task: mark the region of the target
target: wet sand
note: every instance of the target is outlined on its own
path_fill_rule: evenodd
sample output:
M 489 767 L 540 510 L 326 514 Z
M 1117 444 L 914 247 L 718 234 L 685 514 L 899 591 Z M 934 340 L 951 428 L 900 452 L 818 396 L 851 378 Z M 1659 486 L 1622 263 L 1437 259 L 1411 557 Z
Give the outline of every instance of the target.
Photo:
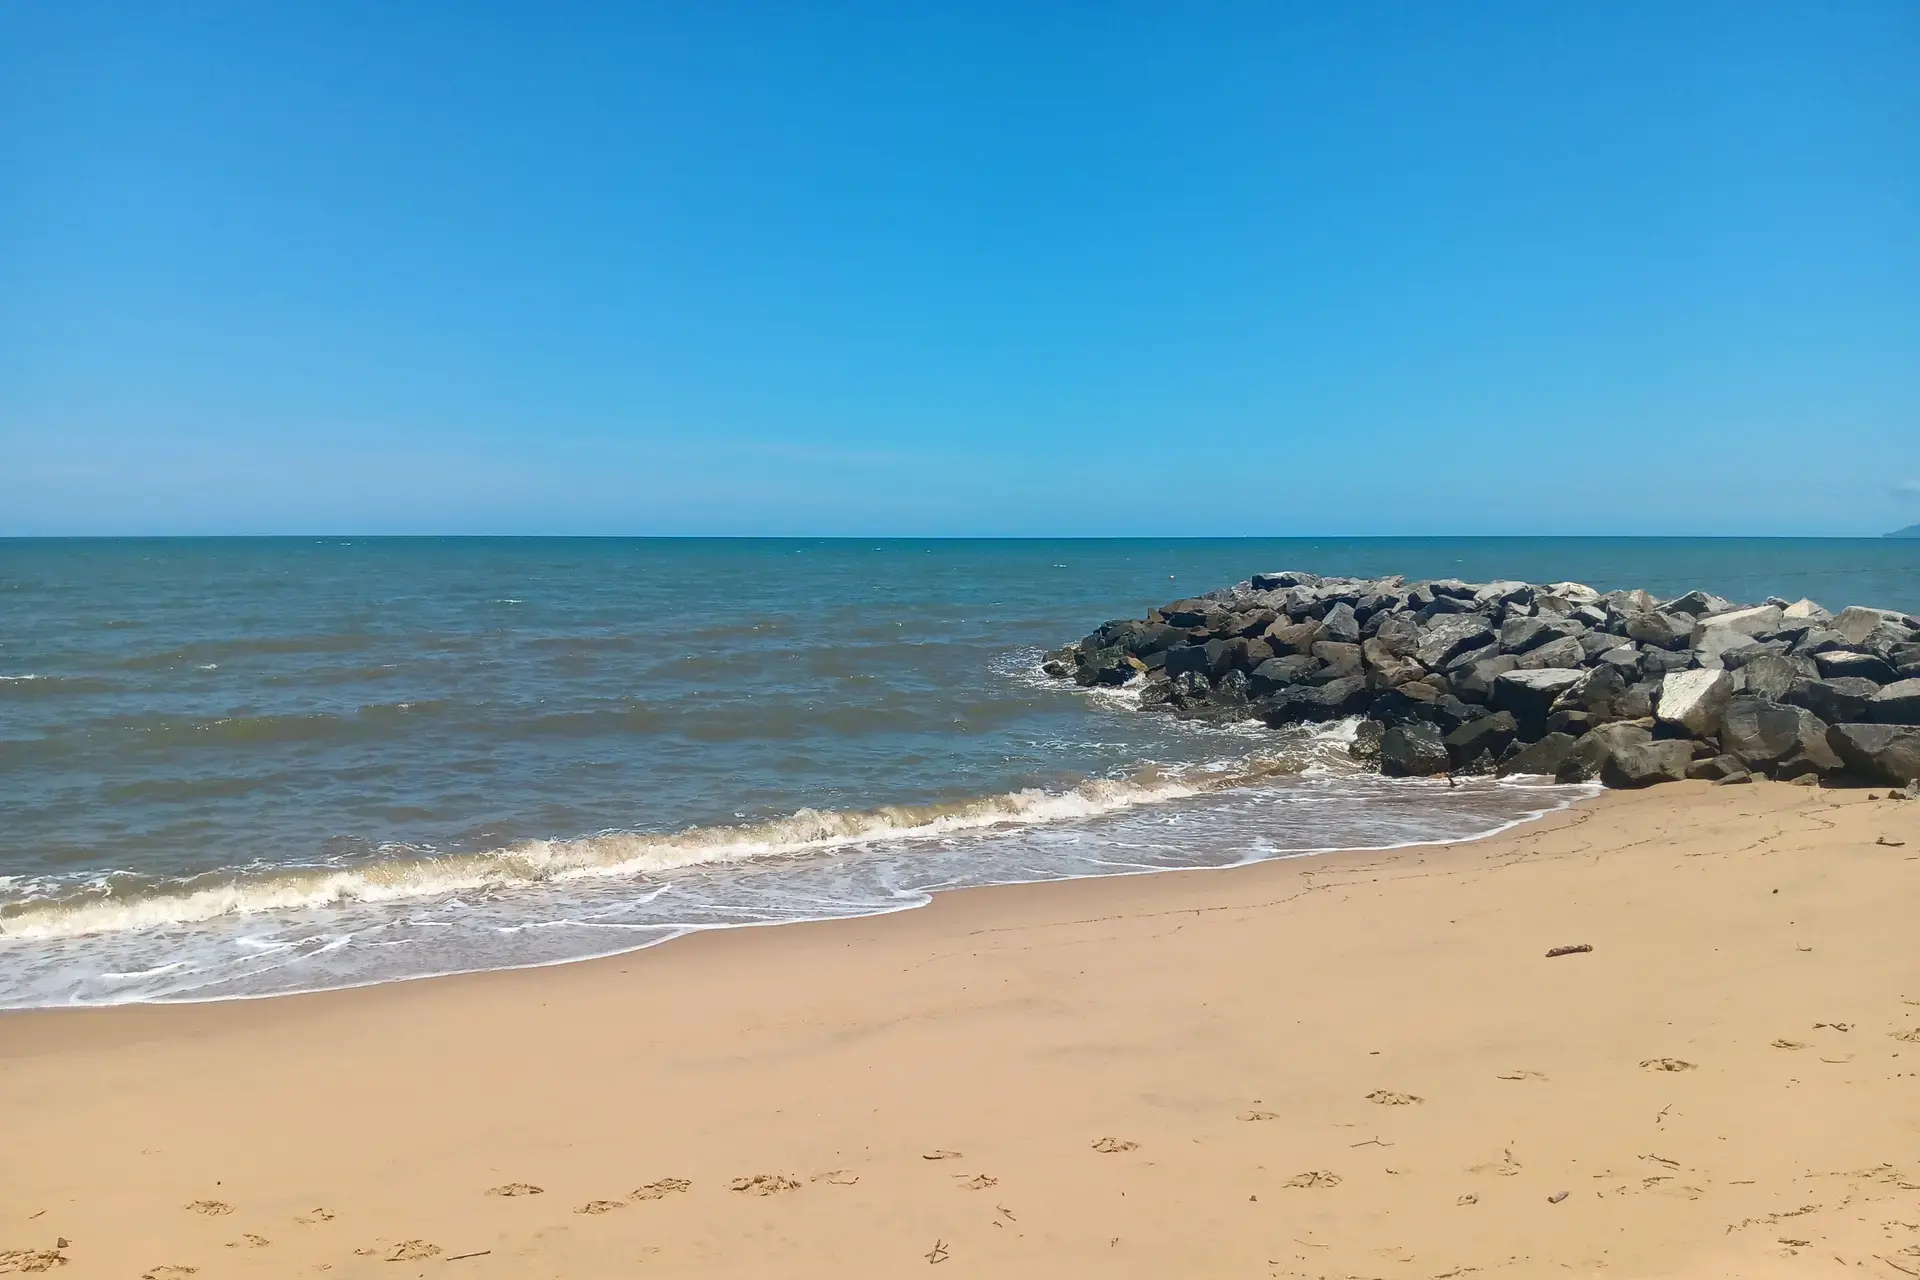
M 0 1252 L 0 1273 L 50 1266 L 64 1277 L 446 1277 L 949 1276 L 1920 1276 L 1920 802 L 1767 783 L 1616 793 L 1479 844 L 1302 859 L 1236 869 L 958 892 L 897 916 L 713 934 L 606 961 L 253 1002 L 0 1016 Z

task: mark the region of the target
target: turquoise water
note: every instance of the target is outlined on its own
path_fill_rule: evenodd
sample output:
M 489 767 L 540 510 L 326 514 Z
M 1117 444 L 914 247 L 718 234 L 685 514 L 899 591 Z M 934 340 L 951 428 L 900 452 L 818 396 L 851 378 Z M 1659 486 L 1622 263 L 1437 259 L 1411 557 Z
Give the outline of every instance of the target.
M 1567 791 L 1484 783 L 1454 791 L 1363 776 L 1346 763 L 1337 732 L 1202 728 L 1134 710 L 1124 694 L 1089 693 L 1037 677 L 1039 654 L 1110 618 L 1280 567 L 1335 573 L 1561 580 L 1676 594 L 1699 586 L 1744 601 L 1775 595 L 1920 610 L 1920 543 L 1834 540 L 809 541 L 274 539 L 270 540 L 0 540 L 0 1006 L 244 996 L 607 954 L 704 928 L 901 909 L 946 886 L 1232 863 L 1317 849 L 1473 836 L 1566 801 Z

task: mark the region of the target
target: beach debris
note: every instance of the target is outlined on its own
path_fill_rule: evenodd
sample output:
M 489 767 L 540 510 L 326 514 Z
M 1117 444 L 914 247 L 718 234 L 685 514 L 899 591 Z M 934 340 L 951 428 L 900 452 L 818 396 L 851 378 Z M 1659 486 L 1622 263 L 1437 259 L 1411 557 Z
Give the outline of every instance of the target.
M 1355 1149 L 1367 1146 L 1378 1146 L 1384 1148 L 1392 1147 L 1396 1144 L 1380 1140 L 1377 1136 L 1366 1140 L 1350 1144 L 1350 1149 Z
M 447 1256 L 443 1261 L 450 1262 L 487 1256 L 491 1255 L 492 1250 L 479 1250 L 470 1252 Z
M 938 1149 L 921 1154 L 923 1160 L 934 1161 L 962 1158 L 963 1153 L 953 1150 Z
M 534 1196 L 544 1194 L 544 1189 L 531 1183 L 515 1182 L 493 1187 L 486 1190 L 485 1194 L 489 1196 L 512 1197 Z
M 271 1242 L 266 1238 L 254 1233 L 243 1233 L 241 1240 L 228 1242 L 225 1247 L 231 1249 L 242 1248 L 242 1247 L 255 1249 L 269 1246 Z
M 198 1273 L 198 1268 L 192 1266 L 175 1264 L 162 1264 L 142 1273 L 141 1280 L 182 1280 Z
M 1284 1185 L 1289 1188 L 1307 1189 L 1324 1188 L 1331 1188 L 1339 1185 L 1342 1180 L 1338 1174 L 1325 1170 L 1313 1170 L 1298 1174 L 1288 1179 Z
M 1645 1069 L 1669 1072 L 1681 1072 L 1696 1069 L 1698 1064 L 1671 1057 L 1660 1057 L 1641 1061 L 1639 1065 Z
M 324 1207 L 315 1207 L 306 1214 L 296 1216 L 294 1220 L 297 1224 L 310 1225 L 332 1221 L 336 1216 L 334 1212 Z
M 1808 1047 L 1807 1043 L 1781 1038 L 1777 1038 L 1771 1042 L 1773 1047 L 1780 1049 L 1797 1051 Z
M 1781 1237 L 1776 1242 L 1789 1247 L 1796 1248 L 1810 1247 L 1811 1242 L 1807 1240 Z
M 1121 1140 L 1110 1137 L 1102 1137 L 1091 1144 L 1093 1151 L 1108 1154 L 1117 1154 L 1137 1149 L 1139 1143 L 1128 1140 Z
M 1813 1025 L 1813 1029 L 1830 1029 L 1841 1032 L 1850 1032 L 1855 1024 L 1839 1022 L 1817 1022 Z
M 997 1185 L 999 1179 L 982 1173 L 969 1177 L 965 1175 L 953 1175 L 957 1179 L 962 1179 L 962 1185 L 966 1188 L 972 1190 L 984 1190 Z
M 630 1193 L 629 1198 L 635 1201 L 658 1200 L 671 1194 L 682 1193 L 688 1190 L 692 1184 L 690 1180 L 676 1177 L 666 1177 L 638 1188 Z
M 627 1207 L 627 1202 L 619 1200 L 592 1200 L 575 1208 L 574 1213 L 584 1215 L 600 1215 Z
M 1892 1038 L 1909 1043 L 1920 1043 L 1920 1026 L 1903 1030 L 1892 1031 L 1888 1033 Z
M 1884 836 L 1879 836 L 1876 841 L 1877 845 L 1888 847 L 1904 847 L 1905 842 L 1901 840 L 1891 840 Z
M 1546 1198 L 1550 1204 L 1557 1204 L 1565 1200 L 1570 1193 L 1565 1190 L 1560 1190 L 1550 1195 Z
M 224 1216 L 233 1212 L 233 1207 L 227 1203 L 215 1200 L 197 1200 L 186 1204 L 185 1209 L 206 1216 Z
M 417 1261 L 439 1256 L 443 1252 L 439 1246 L 421 1239 L 401 1241 L 389 1253 L 385 1260 L 389 1262 Z
M 0 1274 L 13 1273 L 38 1273 L 48 1271 L 57 1266 L 65 1266 L 69 1260 L 60 1252 L 65 1246 L 64 1242 L 52 1250 L 25 1249 L 19 1250 L 0 1250 Z
M 760 1196 L 772 1195 L 800 1189 L 801 1185 L 797 1180 L 784 1175 L 763 1173 L 734 1179 L 728 1186 L 733 1192 Z
M 1278 1118 L 1275 1112 L 1260 1110 L 1252 1110 L 1240 1113 L 1238 1120 L 1245 1122 L 1263 1122 Z
M 945 1261 L 951 1256 L 944 1240 L 937 1239 L 933 1247 L 925 1256 L 929 1264 L 937 1264 Z
M 1467 1193 L 1459 1196 L 1456 1201 L 1456 1205 L 1461 1206 L 1470 1206 L 1478 1203 L 1478 1196 L 1472 1193 Z
M 831 1185 L 842 1186 L 850 1186 L 858 1183 L 860 1175 L 852 1170 L 844 1169 L 837 1169 L 814 1175 L 810 1180 L 814 1182 L 825 1182 Z
M 1498 1074 L 1496 1078 L 1508 1081 L 1539 1080 L 1544 1081 L 1549 1079 L 1544 1072 L 1528 1069 L 1518 1069 L 1513 1071 Z
M 1545 954 L 1547 958 L 1555 958 L 1566 955 L 1591 953 L 1594 949 L 1591 944 L 1582 943 L 1552 947 Z
M 1422 1097 L 1406 1093 L 1386 1090 L 1376 1090 L 1366 1095 L 1366 1100 L 1377 1105 L 1394 1106 L 1404 1106 L 1417 1104 L 1425 1101 Z

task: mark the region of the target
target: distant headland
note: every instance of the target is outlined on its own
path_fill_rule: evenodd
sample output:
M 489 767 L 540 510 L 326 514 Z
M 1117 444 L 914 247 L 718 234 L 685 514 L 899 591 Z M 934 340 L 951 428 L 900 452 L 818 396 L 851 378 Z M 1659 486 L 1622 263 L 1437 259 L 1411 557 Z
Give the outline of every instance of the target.
M 1884 534 L 1883 537 L 1890 538 L 1920 538 L 1920 524 L 1914 524 L 1901 529 Z

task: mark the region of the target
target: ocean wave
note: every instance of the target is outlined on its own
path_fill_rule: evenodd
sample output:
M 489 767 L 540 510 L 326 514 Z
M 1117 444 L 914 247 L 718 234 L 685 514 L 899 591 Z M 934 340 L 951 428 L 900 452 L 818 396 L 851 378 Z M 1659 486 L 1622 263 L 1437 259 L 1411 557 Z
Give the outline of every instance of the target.
M 1303 774 L 1333 755 L 1347 727 L 1334 725 L 1318 732 L 1289 735 L 1284 744 L 1237 758 L 1175 769 L 1147 763 L 1126 777 L 1089 779 L 1062 791 L 1033 788 L 943 802 L 855 810 L 805 809 L 771 821 L 691 827 L 674 833 L 606 833 L 573 839 L 532 841 L 492 851 L 455 854 L 409 849 L 354 866 L 290 866 L 210 873 L 189 879 L 132 884 L 118 876 L 58 896 L 0 905 L 0 938 L 53 939 L 190 924 L 223 917 L 362 903 L 388 903 L 503 890 L 569 879 L 628 877 L 812 853 L 877 841 L 922 841 L 1005 828 L 1067 822 Z

